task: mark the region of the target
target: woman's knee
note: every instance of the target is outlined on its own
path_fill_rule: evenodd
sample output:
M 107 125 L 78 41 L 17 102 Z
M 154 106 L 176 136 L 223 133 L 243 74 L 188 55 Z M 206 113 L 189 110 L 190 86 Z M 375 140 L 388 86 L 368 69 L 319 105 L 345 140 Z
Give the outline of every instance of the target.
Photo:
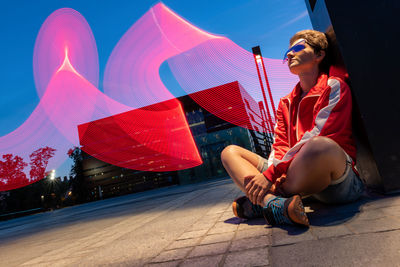
M 342 151 L 341 147 L 333 140 L 327 137 L 322 136 L 318 136 L 313 138 L 306 143 L 302 149 L 303 151 L 306 155 L 314 158 L 322 156 L 332 155 L 336 155 Z
M 339 177 L 344 172 L 346 165 L 346 154 L 342 148 L 333 140 L 327 137 L 315 137 L 308 142 L 304 147 L 305 149 L 301 158 L 307 162 L 323 166 L 333 177 Z M 316 167 L 317 169 L 320 167 Z
M 234 157 L 234 156 L 239 154 L 238 151 L 238 146 L 234 145 L 227 145 L 229 146 L 225 147 L 221 153 L 221 160 L 224 164 L 225 163 L 231 158 Z
M 243 161 L 247 162 L 256 167 L 258 164 L 259 160 L 259 156 L 256 154 L 242 147 L 235 145 L 230 145 L 226 147 L 225 147 L 223 151 L 221 153 L 221 160 L 224 166 L 226 167 L 233 164 L 233 165 L 242 164 L 243 164 Z

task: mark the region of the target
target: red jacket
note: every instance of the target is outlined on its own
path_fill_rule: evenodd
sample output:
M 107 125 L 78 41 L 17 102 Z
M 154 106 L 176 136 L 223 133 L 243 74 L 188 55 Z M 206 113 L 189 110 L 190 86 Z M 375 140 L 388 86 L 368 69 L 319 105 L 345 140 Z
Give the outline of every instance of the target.
M 354 140 L 352 134 L 352 101 L 350 89 L 346 83 L 339 78 L 333 77 L 329 77 L 325 74 L 321 74 L 315 86 L 301 99 L 302 92 L 299 82 L 291 93 L 280 100 L 276 115 L 276 121 L 274 137 L 274 142 L 272 146 L 272 150 L 268 160 L 268 169 L 263 173 L 265 177 L 273 183 L 286 172 L 291 162 L 302 146 L 313 137 L 318 136 L 326 136 L 337 142 L 352 159 L 355 163 L 356 153 L 356 149 Z

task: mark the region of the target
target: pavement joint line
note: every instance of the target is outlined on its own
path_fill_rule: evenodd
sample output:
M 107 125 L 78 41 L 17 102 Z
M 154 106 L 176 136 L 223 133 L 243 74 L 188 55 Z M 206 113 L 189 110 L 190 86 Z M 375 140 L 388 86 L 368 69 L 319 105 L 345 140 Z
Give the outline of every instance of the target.
M 360 207 L 360 211 L 363 212 L 371 210 L 379 210 L 383 208 L 389 208 L 396 207 L 400 206 L 400 204 L 389 204 L 382 206 L 376 206 L 376 203 L 380 200 L 372 200 L 368 202 L 361 205 L 363 206 Z M 371 205 L 368 205 L 369 204 Z
M 356 235 L 358 234 L 353 234 L 354 233 L 350 234 L 344 234 L 331 236 L 319 238 L 318 236 L 315 241 L 330 239 L 334 238 L 338 238 L 350 236 Z M 314 241 L 313 240 L 305 240 L 304 242 L 307 241 Z M 301 242 L 297 242 L 295 243 L 299 243 Z
M 295 242 L 291 242 L 283 244 L 271 244 L 270 248 L 271 246 L 271 248 L 280 247 L 290 246 L 292 245 L 299 244 L 312 241 L 318 241 L 316 240 L 302 240 L 304 241 Z
M 186 260 L 190 254 L 197 246 L 201 246 L 201 241 L 206 237 L 208 232 L 217 224 L 218 220 L 222 215 L 219 216 L 218 215 L 214 223 L 198 240 L 194 246 L 188 246 L 192 249 L 189 249 L 188 251 L 182 259 L 180 259 L 181 261 L 178 265 L 178 266 Z M 174 239 L 174 240 L 167 244 L 158 254 L 151 258 L 149 260 L 147 264 L 154 263 L 159 263 L 175 261 L 175 260 L 166 261 L 160 262 L 154 262 L 152 261 L 165 251 L 170 251 L 175 249 L 172 249 L 168 250 L 167 248 L 171 246 L 174 242 L 178 241 L 179 239 Z M 190 229 L 194 224 L 192 224 L 186 229 Z M 191 258 L 194 258 L 203 257 L 204 255 L 202 256 L 197 256 Z M 185 240 L 190 239 L 192 238 L 189 238 L 185 239 L 180 239 L 181 240 Z M 210 189 L 207 191 L 211 191 L 211 189 Z
M 146 264 L 150 266 L 151 264 L 156 263 L 164 263 L 176 261 L 176 259 L 166 261 L 154 262 L 153 260 L 158 257 L 158 256 L 164 252 L 173 250 L 187 248 L 187 247 L 178 248 L 172 249 L 167 249 L 175 242 L 180 240 L 178 239 L 174 239 L 169 243 L 157 254 L 153 257 L 149 258 Z M 179 259 L 179 261 L 183 262 L 195 247 L 201 242 L 202 238 L 200 238 L 196 243 L 194 246 L 187 246 L 192 248 L 188 250 L 183 259 Z M 189 200 L 182 204 L 183 205 L 188 202 L 192 200 L 191 198 L 190 200 Z M 207 190 L 200 190 L 203 191 L 210 191 L 213 189 L 209 189 Z M 189 238 L 185 239 L 179 239 L 181 240 L 185 240 L 190 239 L 192 238 Z M 191 227 L 193 224 L 190 226 Z
M 354 236 L 360 236 L 372 234 L 377 233 L 375 234 L 389 232 L 400 231 L 400 229 L 389 229 L 391 230 L 386 230 L 369 232 L 353 234 L 342 235 L 338 236 L 333 236 L 319 239 L 315 240 L 303 240 L 298 242 L 294 242 L 290 243 L 273 245 L 272 243 L 270 246 L 271 248 L 280 247 L 290 246 L 292 245 L 304 243 L 309 242 L 316 242 L 321 240 L 336 239 L 346 238 Z
M 181 262 L 176 266 L 180 266 L 185 260 L 190 259 L 190 260 L 195 259 L 202 258 L 210 256 L 217 256 L 224 255 L 226 252 L 222 254 L 205 255 L 195 256 L 188 258 L 183 259 L 182 262 Z
M 270 245 L 267 247 L 269 248 L 268 251 L 268 262 L 269 264 L 267 265 L 271 265 L 272 261 L 272 248 L 271 250 L 273 243 L 273 232 L 271 228 L 270 235 Z
M 392 215 L 388 215 L 391 217 L 393 217 L 391 218 L 397 221 L 400 221 L 400 217 Z
M 367 234 L 376 233 L 382 233 L 389 232 L 400 231 L 400 226 L 399 228 L 391 229 L 381 230 L 373 231 L 369 231 L 360 233 L 356 233 L 351 235 L 346 235 L 349 236 L 358 236 Z M 340 236 L 338 237 L 343 237 L 341 236 Z
M 238 253 L 239 251 L 230 251 L 231 248 L 234 240 L 235 240 L 236 235 L 239 230 L 237 228 L 237 230 L 228 247 L 227 252 L 226 252 L 221 260 L 220 264 L 217 266 L 222 267 L 225 263 L 226 259 L 229 255 L 230 254 L 234 253 Z M 272 246 L 272 241 L 271 244 L 259 247 L 258 247 L 255 249 L 267 248 L 271 248 Z M 271 251 L 272 250 L 268 249 L 268 262 L 271 262 Z M 240 250 L 240 252 L 252 251 L 256 248 L 248 248 L 249 249 L 244 249 Z M 271 239 L 272 239 L 272 230 L 267 236 Z M 270 266 L 269 264 L 267 265 L 261 265 L 264 266 Z M 248 239 L 250 239 L 253 237 L 249 237 Z M 242 238 L 244 239 L 241 240 L 245 239 L 247 238 Z
M 235 238 L 236 238 L 240 223 L 239 223 L 237 228 L 236 229 L 232 238 L 230 241 L 226 251 L 222 257 L 221 261 L 219 262 L 218 266 L 221 267 L 224 265 L 225 265 L 226 257 L 227 259 L 230 250 L 232 246 L 233 240 L 235 240 Z
M 366 219 L 360 220 L 363 222 L 369 222 L 378 220 L 383 219 L 389 218 L 391 220 L 400 221 L 400 218 L 397 217 L 392 215 L 387 215 L 385 216 L 380 218 Z M 351 224 L 351 222 L 347 222 L 343 224 L 346 227 L 352 232 L 355 234 L 360 234 L 356 231 L 355 231 Z M 400 230 L 400 225 L 399 227 L 393 228 L 395 230 Z M 387 230 L 383 230 L 381 231 L 385 231 Z
M 399 231 L 400 233 L 400 228 L 398 229 L 392 229 L 377 231 L 368 232 L 358 233 L 350 236 L 359 236 L 371 234 L 378 233 L 392 232 Z
M 202 245 L 201 242 L 208 236 L 210 236 L 208 234 L 213 227 L 219 222 L 221 222 L 219 220 L 223 215 L 230 207 L 229 205 L 224 211 L 225 212 L 217 213 L 215 214 L 219 214 L 212 225 L 198 240 L 193 246 L 189 246 L 190 248 L 186 254 L 183 259 L 181 259 L 177 266 L 180 266 L 184 261 L 188 259 L 188 257 L 195 248 L 199 246 L 207 245 L 219 243 L 220 242 L 216 242 L 208 244 L 204 244 Z M 229 244 L 226 250 L 223 254 L 217 254 L 219 255 L 223 255 L 223 256 L 218 266 L 222 266 L 223 265 L 228 254 L 233 241 L 236 235 L 237 228 L 235 231 L 235 233 L 229 242 Z M 167 248 L 171 246 L 174 242 L 178 241 L 178 239 L 176 239 L 172 241 L 158 254 L 155 257 L 151 258 L 148 264 L 153 263 L 152 260 L 159 256 L 159 255 L 165 251 L 171 251 L 165 248 Z M 235 187 L 225 194 L 221 196 L 223 200 L 225 196 L 226 196 L 231 194 L 235 189 Z M 195 256 L 190 258 L 190 259 L 194 259 L 203 257 L 209 255 L 202 255 L 200 256 Z M 186 229 L 191 229 L 195 223 L 191 225 Z M 166 262 L 171 262 L 176 260 L 171 260 L 169 261 L 163 261 Z M 188 240 L 186 239 L 180 239 L 183 240 Z M 212 235 L 216 235 L 214 234 L 209 234 Z
M 354 234 L 358 234 L 357 233 L 354 228 L 349 224 L 351 223 L 344 223 L 346 224 L 342 224 L 354 235 Z

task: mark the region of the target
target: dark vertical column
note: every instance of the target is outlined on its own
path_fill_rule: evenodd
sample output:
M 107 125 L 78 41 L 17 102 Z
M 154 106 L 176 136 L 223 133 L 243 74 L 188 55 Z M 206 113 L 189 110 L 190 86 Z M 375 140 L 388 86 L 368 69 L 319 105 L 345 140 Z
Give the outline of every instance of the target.
M 325 32 L 331 24 L 336 35 L 337 43 L 347 70 L 356 104 L 356 119 L 359 127 L 361 147 L 358 158 L 362 171 L 366 175 L 367 183 L 375 187 L 380 187 L 386 192 L 400 191 L 400 88 L 398 76 L 400 76 L 400 63 L 398 49 L 400 42 L 400 31 L 398 15 L 400 11 L 400 2 L 395 0 L 357 1 L 333 0 L 305 0 L 308 8 L 311 20 L 315 29 Z

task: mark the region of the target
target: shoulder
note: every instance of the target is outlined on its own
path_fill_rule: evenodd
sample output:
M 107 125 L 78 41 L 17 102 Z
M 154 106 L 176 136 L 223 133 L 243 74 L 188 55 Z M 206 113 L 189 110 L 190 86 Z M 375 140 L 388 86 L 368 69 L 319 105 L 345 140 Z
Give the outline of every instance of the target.
M 327 83 L 326 87 L 324 91 L 323 98 L 327 99 L 330 101 L 328 102 L 336 103 L 340 101 L 351 100 L 352 98 L 350 89 L 346 82 L 342 79 L 338 77 L 332 76 L 330 76 L 327 81 Z
M 334 76 L 330 76 L 327 81 L 327 86 L 333 90 L 348 90 L 349 88 L 346 82 L 342 79 L 338 77 Z

